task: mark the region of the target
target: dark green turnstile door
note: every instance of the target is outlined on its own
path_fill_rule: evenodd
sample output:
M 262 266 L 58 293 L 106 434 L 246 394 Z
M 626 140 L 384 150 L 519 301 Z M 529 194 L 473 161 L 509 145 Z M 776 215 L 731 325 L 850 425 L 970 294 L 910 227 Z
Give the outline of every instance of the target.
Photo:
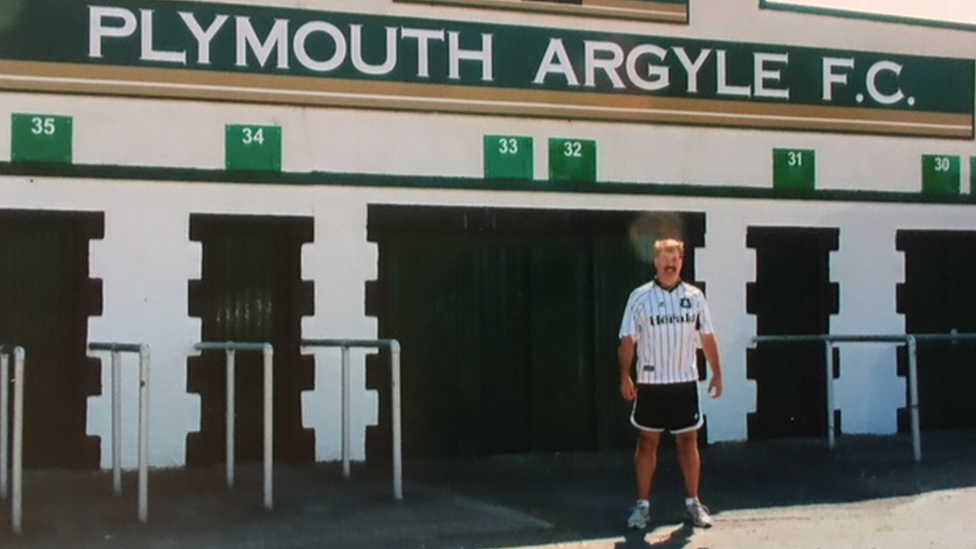
M 89 240 L 102 238 L 104 227 L 103 215 L 99 213 L 18 211 L 0 210 L 0 342 L 23 346 L 26 350 L 24 408 L 24 465 L 33 468 L 95 469 L 100 465 L 99 438 L 86 436 L 86 422 L 89 397 L 100 394 L 100 370 L 97 359 L 86 358 L 88 317 L 101 314 L 101 282 L 89 278 Z
M 905 315 L 906 330 L 910 333 L 948 333 L 954 329 L 961 333 L 976 333 L 976 232 L 948 231 L 904 231 L 897 232 L 897 249 L 905 253 L 905 282 L 898 287 L 897 311 Z M 921 429 L 976 429 L 976 342 L 934 342 L 922 340 L 917 345 L 920 418 Z M 905 409 L 899 412 L 899 430 L 907 432 L 911 429 Z M 904 376 L 907 371 L 906 357 L 902 351 L 899 357 L 899 372 Z
M 595 376 L 601 373 L 595 366 L 594 354 L 596 330 L 593 314 L 593 267 L 592 252 L 589 246 L 581 246 L 569 235 L 549 238 L 548 245 L 529 250 L 527 270 L 531 325 L 528 332 L 531 393 L 528 397 L 532 407 L 533 449 L 546 451 L 573 450 L 588 450 L 597 448 Z
M 314 388 L 312 357 L 300 355 L 301 317 L 313 313 L 312 286 L 301 280 L 301 246 L 312 239 L 312 220 L 308 218 L 191 215 L 191 239 L 202 242 L 202 279 L 190 283 L 190 315 L 202 318 L 201 341 L 271 342 L 274 347 L 274 456 L 276 460 L 314 462 L 314 433 L 302 428 L 301 392 Z M 226 415 L 226 359 L 224 351 L 211 351 L 188 360 L 188 391 L 201 394 L 202 404 L 201 431 L 188 435 L 187 464 L 208 465 L 224 462 Z M 261 352 L 236 352 L 235 384 L 235 458 L 239 461 L 257 461 L 263 458 L 263 365 Z
M 626 235 L 635 214 L 627 212 L 594 213 L 499 209 L 371 206 L 368 232 L 379 248 L 379 277 L 369 288 L 369 311 L 378 317 L 381 337 L 397 338 L 402 344 L 403 448 L 407 457 L 443 457 L 550 451 L 592 450 L 632 446 L 628 406 L 620 399 L 616 349 L 620 316 L 630 291 L 653 275 L 652 267 L 635 259 Z M 370 360 L 368 385 L 381 394 L 380 426 L 368 433 L 367 452 L 371 460 L 388 455 L 389 421 L 387 357 Z M 705 223 L 699 223 L 693 243 L 700 241 Z
M 838 313 L 838 287 L 829 280 L 829 252 L 838 248 L 839 231 L 834 229 L 771 227 L 749 227 L 747 235 L 747 246 L 756 250 L 756 282 L 747 284 L 747 311 L 756 316 L 757 335 L 825 334 L 829 332 L 829 315 Z M 748 416 L 748 437 L 753 439 L 801 436 L 822 437 L 826 432 L 826 359 L 823 345 L 818 343 L 764 343 L 747 351 L 747 377 L 756 381 L 757 393 L 756 412 Z M 840 415 L 836 412 L 835 427 L 840 430 Z M 835 360 L 834 377 L 838 375 L 839 361 Z

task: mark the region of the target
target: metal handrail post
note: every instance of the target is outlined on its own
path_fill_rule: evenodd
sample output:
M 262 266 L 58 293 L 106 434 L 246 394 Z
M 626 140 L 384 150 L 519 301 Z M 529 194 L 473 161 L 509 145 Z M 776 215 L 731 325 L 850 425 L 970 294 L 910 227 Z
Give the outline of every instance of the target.
M 13 415 L 12 466 L 13 470 L 12 487 L 12 504 L 11 519 L 13 533 L 22 534 L 22 500 L 23 440 L 23 411 L 24 389 L 24 365 L 26 353 L 22 347 L 15 347 L 13 351 L 14 359 L 14 393 L 13 402 L 14 408 Z
M 350 351 L 349 347 L 344 345 L 341 349 L 342 364 L 341 369 L 341 382 L 342 386 L 341 397 L 341 418 L 342 440 L 341 444 L 342 466 L 343 477 L 348 480 L 351 476 L 351 398 L 349 393 L 351 393 Z
M 829 338 L 824 341 L 826 356 L 826 382 L 827 434 L 828 448 L 832 450 L 835 448 L 835 422 L 834 413 L 835 401 L 833 377 L 834 363 L 833 351 L 834 345 Z
M 271 511 L 273 504 L 273 386 L 273 347 L 268 344 L 263 347 L 264 371 L 264 507 Z
M 9 385 L 10 381 L 9 370 L 9 359 L 8 354 L 0 350 L 0 498 L 5 499 L 9 496 L 9 465 L 8 461 L 9 443 Z
M 914 338 L 910 335 L 843 335 L 821 334 L 806 334 L 804 335 L 772 335 L 756 336 L 752 339 L 754 343 L 771 342 L 793 343 L 810 342 L 819 342 L 825 345 L 827 420 L 827 437 L 828 447 L 832 450 L 835 446 L 835 432 L 836 428 L 834 418 L 835 395 L 833 379 L 833 347 L 838 343 L 904 343 Z M 920 460 L 920 450 L 916 447 L 915 457 Z M 917 439 L 918 435 L 913 426 L 913 437 Z M 909 360 L 910 377 L 913 366 Z M 910 390 L 914 383 L 909 379 Z M 952 339 L 962 339 L 953 334 Z
M 148 456 L 149 422 L 150 362 L 150 347 L 145 344 L 93 342 L 88 344 L 89 351 L 111 351 L 112 406 L 112 460 L 114 492 L 121 496 L 121 354 L 126 352 L 139 354 L 138 443 L 138 516 L 141 523 L 148 522 Z
M 402 445 L 400 377 L 400 346 L 398 340 L 392 340 L 390 344 L 391 356 L 391 386 L 392 396 L 393 466 L 394 499 L 403 500 L 402 463 Z
M 150 350 L 148 345 L 141 345 L 139 352 L 139 367 L 140 371 L 139 392 L 139 420 L 138 465 L 138 514 L 140 522 L 144 523 L 148 522 L 148 455 L 149 433 L 149 376 Z
M 111 356 L 111 381 L 112 391 L 111 410 L 112 432 L 112 457 L 113 479 L 113 488 L 116 495 L 120 496 L 122 491 L 121 468 L 121 380 L 120 371 L 121 353 L 117 349 L 112 351 Z
M 300 344 L 304 347 L 341 347 L 345 353 L 347 348 L 355 347 L 360 348 L 377 348 L 388 347 L 391 352 L 391 402 L 393 482 L 394 499 L 403 500 L 402 471 L 402 438 L 401 415 L 400 374 L 400 344 L 396 339 L 376 340 L 344 339 L 302 339 Z M 343 422 L 343 465 L 345 474 L 348 439 L 352 437 L 351 432 L 347 430 L 345 422 L 347 415 L 344 403 L 343 408 L 344 417 Z M 346 393 L 351 391 L 343 380 L 343 399 L 347 398 Z M 343 358 L 344 364 L 347 358 L 344 353 Z
M 827 348 L 828 378 L 828 442 L 833 449 L 833 441 L 832 384 L 832 368 L 833 354 L 831 348 L 835 343 L 893 343 L 906 345 L 908 357 L 908 370 L 907 379 L 908 391 L 907 406 L 909 410 L 912 434 L 913 454 L 916 462 L 921 462 L 920 409 L 918 391 L 918 372 L 917 344 L 918 340 L 931 341 L 976 341 L 976 333 L 961 334 L 954 328 L 949 334 L 861 335 L 833 335 L 827 334 L 807 335 L 754 336 L 751 340 L 755 343 L 768 342 L 824 342 Z
M 263 499 L 264 507 L 269 510 L 273 508 L 273 404 L 274 400 L 273 369 L 273 346 L 269 343 L 205 342 L 200 342 L 194 345 L 195 350 L 224 350 L 227 358 L 227 425 L 226 439 L 227 443 L 227 477 L 228 487 L 232 487 L 234 478 L 234 455 L 233 451 L 234 427 L 234 352 L 239 351 L 261 351 L 263 355 L 263 378 L 264 388 L 263 403 L 264 427 L 263 456 L 264 466 Z
M 225 353 L 226 358 L 225 367 L 226 374 L 225 381 L 225 393 L 226 397 L 225 408 L 225 460 L 226 484 L 228 488 L 233 488 L 235 476 L 235 362 L 235 350 L 226 348 Z
M 921 462 L 920 425 L 918 395 L 917 370 L 917 342 L 914 336 L 910 335 L 906 337 L 908 360 L 908 373 L 909 407 L 912 435 L 914 458 L 916 462 Z

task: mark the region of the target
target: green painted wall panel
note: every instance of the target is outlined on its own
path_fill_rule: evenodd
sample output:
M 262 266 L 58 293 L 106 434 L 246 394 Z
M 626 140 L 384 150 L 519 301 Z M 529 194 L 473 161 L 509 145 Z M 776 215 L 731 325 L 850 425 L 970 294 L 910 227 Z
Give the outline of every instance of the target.
M 274 452 L 276 461 L 314 462 L 314 433 L 302 427 L 301 393 L 313 388 L 312 360 L 300 353 L 301 318 L 313 312 L 311 298 L 301 278 L 301 246 L 312 238 L 311 218 L 256 216 L 227 216 L 192 214 L 190 221 L 191 239 L 202 243 L 201 280 L 191 282 L 189 310 L 201 320 L 201 341 L 270 342 L 274 347 Z M 188 359 L 188 391 L 200 394 L 202 405 L 201 429 L 189 435 L 187 443 L 187 463 L 196 467 L 223 463 L 226 391 L 225 352 L 213 351 Z M 237 352 L 235 356 L 236 460 L 243 462 L 260 460 L 263 452 L 263 361 L 260 352 Z
M 88 398 L 99 394 L 101 377 L 98 363 L 87 358 L 88 317 L 100 311 L 88 309 L 93 296 L 89 296 L 88 240 L 102 233 L 103 220 L 100 214 L 70 212 L 47 213 L 0 210 L 0 343 L 20 345 L 26 350 L 24 397 L 24 463 L 27 468 L 97 469 L 100 462 L 99 438 L 87 436 Z
M 898 287 L 897 311 L 905 316 L 905 333 L 947 333 L 953 330 L 963 333 L 976 333 L 976 286 L 972 282 L 976 266 L 976 232 L 952 230 L 898 230 L 896 249 L 905 254 L 905 282 Z M 970 430 L 976 428 L 976 369 L 972 363 L 976 352 L 976 342 L 960 341 L 951 343 L 920 340 L 917 345 L 917 374 L 920 424 L 923 431 Z M 899 412 L 899 431 L 910 433 L 909 410 L 903 407 Z M 904 353 L 899 353 L 899 375 L 905 376 L 907 372 L 907 359 Z
M 369 236 L 379 247 L 379 274 L 373 290 L 381 337 L 398 338 L 403 348 L 404 453 L 412 458 L 556 451 L 589 451 L 632 447 L 633 433 L 628 421 L 629 406 L 620 398 L 617 361 L 617 334 L 623 307 L 631 291 L 652 277 L 652 268 L 638 260 L 627 234 L 636 214 L 624 212 L 566 212 L 473 208 L 372 206 L 369 215 Z M 703 223 L 686 228 L 696 235 L 689 244 L 699 245 Z M 685 270 L 693 277 L 694 260 L 690 257 Z

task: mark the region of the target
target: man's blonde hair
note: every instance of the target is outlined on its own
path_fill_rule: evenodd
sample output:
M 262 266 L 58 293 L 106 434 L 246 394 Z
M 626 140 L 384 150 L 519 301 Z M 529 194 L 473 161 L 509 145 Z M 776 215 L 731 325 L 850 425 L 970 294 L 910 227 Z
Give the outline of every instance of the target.
M 679 256 L 683 258 L 684 254 L 684 243 L 680 240 L 671 238 L 655 240 L 654 249 L 655 258 L 656 257 L 665 251 L 669 251 L 674 250 L 678 252 Z

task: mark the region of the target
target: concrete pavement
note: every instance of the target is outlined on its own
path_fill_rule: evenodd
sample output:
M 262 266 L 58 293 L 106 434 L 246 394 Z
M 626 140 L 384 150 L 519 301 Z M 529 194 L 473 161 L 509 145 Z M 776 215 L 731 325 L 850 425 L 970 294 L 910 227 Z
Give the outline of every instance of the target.
M 669 549 L 916 549 L 928 547 L 976 548 L 976 431 L 923 434 L 923 463 L 913 463 L 910 441 L 905 437 L 841 437 L 835 450 L 829 453 L 823 440 L 803 439 L 711 445 L 703 449 L 703 501 L 712 508 L 716 525 L 706 531 L 682 525 L 680 476 L 670 444 L 663 447 L 652 499 L 652 523 L 645 532 L 629 531 L 623 525 L 633 498 L 630 457 L 627 453 L 521 455 L 446 461 L 406 462 L 404 501 L 393 501 L 390 470 L 378 467 L 355 466 L 351 480 L 344 480 L 337 464 L 275 466 L 275 509 L 263 510 L 260 465 L 240 465 L 235 489 L 225 488 L 223 469 L 153 471 L 150 478 L 148 525 L 137 522 L 135 475 L 126 474 L 122 498 L 113 496 L 109 474 L 29 471 L 25 479 L 24 534 L 15 536 L 9 531 L 9 502 L 0 504 L 0 546 L 29 549 L 72 548 L 290 549 L 319 548 L 354 549 L 378 548 L 429 549 L 544 547 L 574 549 L 626 549 L 653 547 Z
M 722 512 L 717 515 L 714 527 L 707 530 L 695 529 L 683 524 L 661 525 L 646 532 L 632 533 L 606 538 L 544 545 L 548 548 L 577 549 L 625 549 L 653 547 L 663 549 L 694 548 L 698 549 L 733 548 L 766 549 L 877 549 L 968 548 L 976 547 L 976 522 L 972 516 L 976 507 L 976 488 L 934 492 L 905 497 L 887 498 L 854 503 L 770 508 Z

